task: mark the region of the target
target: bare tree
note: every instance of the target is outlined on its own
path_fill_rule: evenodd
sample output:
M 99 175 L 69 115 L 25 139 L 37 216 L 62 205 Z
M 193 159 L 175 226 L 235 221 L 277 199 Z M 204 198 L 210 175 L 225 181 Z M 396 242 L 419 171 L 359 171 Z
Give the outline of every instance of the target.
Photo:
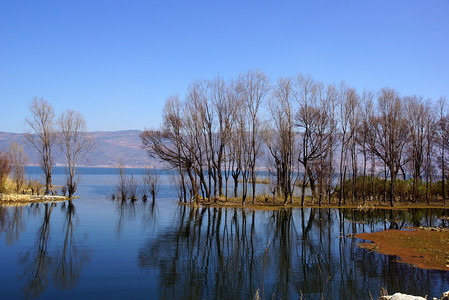
M 148 168 L 145 175 L 144 180 L 144 185 L 146 190 L 148 191 L 152 198 L 152 201 L 154 204 L 156 196 L 159 190 L 160 184 L 160 180 L 159 175 L 156 170 Z
M 39 154 L 41 167 L 45 176 L 45 194 L 49 194 L 52 189 L 53 152 L 53 147 L 57 139 L 57 135 L 54 122 L 55 114 L 53 108 L 47 101 L 42 98 L 37 98 L 35 97 L 30 107 L 31 118 L 26 118 L 26 122 L 29 127 L 25 136 L 28 142 L 36 149 Z
M 295 135 L 293 130 L 294 124 L 294 113 L 292 105 L 294 94 L 292 78 L 280 78 L 273 90 L 272 96 L 269 102 L 269 109 L 272 119 L 272 126 L 264 131 L 264 139 L 271 155 L 276 173 L 276 188 L 281 191 L 284 197 L 284 205 L 287 204 L 288 198 L 292 201 L 294 182 L 294 156 L 297 157 L 294 153 Z
M 226 99 L 223 104 L 219 106 L 217 104 L 217 110 L 222 111 L 220 112 L 221 116 L 219 116 L 220 128 L 220 135 L 225 141 L 223 142 L 224 146 L 223 153 L 224 165 L 225 187 L 225 195 L 227 201 L 228 199 L 228 180 L 231 174 L 234 170 L 235 161 L 233 158 L 232 148 L 233 140 L 232 136 L 234 132 L 236 126 L 236 122 L 238 106 L 238 101 L 237 94 L 235 88 L 235 84 L 231 83 L 226 86 Z
M 327 146 L 325 149 L 325 155 L 326 159 L 323 163 L 327 164 L 326 193 L 328 199 L 329 205 L 331 202 L 331 193 L 333 182 L 335 168 L 334 165 L 334 154 L 338 145 L 337 140 L 337 127 L 338 121 L 335 110 L 336 111 L 338 97 L 337 88 L 333 85 L 329 85 L 327 86 L 325 103 L 323 103 L 324 110 L 325 110 L 328 117 L 329 127 L 328 141 Z
M 430 107 L 429 101 L 428 100 L 425 106 L 426 113 L 424 115 L 425 145 L 425 162 L 426 184 L 426 200 L 427 204 L 430 204 L 430 198 L 432 198 L 432 189 L 434 170 L 434 166 L 433 162 L 432 157 L 434 150 L 436 139 L 436 133 L 437 125 L 435 121 L 435 116 L 434 112 Z
M 321 109 L 317 97 L 318 87 L 316 82 L 308 76 L 306 77 L 300 74 L 297 83 L 297 91 L 298 110 L 295 116 L 295 125 L 298 130 L 298 141 L 299 143 L 298 158 L 299 163 L 303 166 L 304 172 L 301 189 L 301 205 L 304 206 L 305 194 L 305 188 L 309 182 L 312 193 L 312 201 L 314 201 L 316 194 L 316 173 L 314 169 L 320 166 L 320 159 L 326 152 L 324 150 L 328 148 L 329 136 L 329 120 L 325 110 Z
M 351 198 L 353 203 L 358 200 L 357 189 L 358 166 L 357 159 L 357 135 L 359 127 L 359 121 L 360 121 L 358 113 L 359 113 L 359 97 L 357 93 L 353 89 L 349 89 L 348 100 L 347 104 L 349 107 L 349 139 L 348 139 L 351 161 L 352 185 Z
M 187 203 L 187 194 L 190 190 L 191 198 L 198 202 L 199 195 L 197 173 L 201 173 L 204 182 L 204 175 L 198 166 L 198 161 L 201 161 L 196 144 L 200 141 L 200 137 L 195 130 L 197 122 L 195 122 L 197 115 L 190 116 L 182 102 L 179 100 L 178 96 L 173 96 L 168 98 L 165 104 L 163 115 L 163 122 L 160 130 L 146 130 L 140 135 L 144 149 L 146 149 L 149 156 L 165 162 L 179 173 L 181 191 L 180 192 L 181 200 Z M 186 186 L 188 181 L 190 181 L 190 186 Z
M 362 97 L 361 105 L 359 106 L 360 112 L 360 124 L 357 129 L 358 131 L 356 142 L 361 146 L 361 152 L 363 156 L 362 191 L 362 198 L 363 204 L 365 204 L 367 191 L 366 186 L 367 170 L 368 158 L 370 154 L 368 144 L 370 143 L 369 136 L 370 126 L 370 122 L 374 114 L 374 104 L 373 102 L 374 98 L 374 94 L 371 92 L 364 91 Z M 371 159 L 372 169 L 371 179 L 373 182 L 374 163 Z M 371 157 L 374 158 L 374 156 Z
M 408 156 L 407 161 L 411 166 L 413 179 L 412 190 L 412 198 L 413 202 L 416 202 L 417 194 L 416 190 L 418 181 L 422 179 L 423 167 L 426 157 L 426 147 L 425 147 L 427 136 L 427 128 L 426 123 L 429 117 L 429 107 L 424 104 L 421 97 L 414 96 L 405 98 L 407 106 L 407 118 L 409 122 L 410 136 L 410 140 L 408 144 Z
M 312 163 L 313 171 L 316 175 L 318 183 L 318 193 L 319 205 L 321 205 L 323 198 L 327 196 L 330 197 L 330 191 L 332 182 L 333 164 L 333 154 L 335 150 L 335 143 L 336 121 L 334 117 L 336 97 L 335 89 L 332 85 L 326 87 L 321 83 L 317 83 L 316 85 L 318 101 L 317 106 L 320 112 L 317 117 L 317 127 L 318 153 L 317 159 Z
M 248 118 L 247 127 L 250 135 L 249 160 L 249 164 L 252 187 L 252 195 L 253 203 L 255 203 L 255 195 L 256 175 L 255 171 L 256 167 L 256 163 L 259 153 L 261 143 L 259 131 L 260 131 L 259 109 L 269 90 L 269 79 L 262 71 L 250 71 L 240 76 L 239 84 L 240 83 L 238 90 L 241 98 L 245 102 L 248 114 Z
M 409 136 L 409 128 L 408 123 L 403 113 L 403 109 L 402 100 L 394 89 L 384 88 L 379 92 L 378 103 L 379 115 L 373 120 L 370 132 L 373 143 L 369 144 L 370 150 L 374 152 L 378 158 L 384 162 L 390 174 L 390 203 L 393 207 L 395 194 L 395 183 L 397 175 L 403 163 L 404 150 Z
M 437 104 L 437 119 L 438 121 L 436 125 L 436 138 L 438 145 L 439 153 L 437 153 L 439 164 L 441 171 L 442 176 L 441 180 L 442 182 L 441 191 L 443 199 L 443 203 L 446 204 L 446 171 L 447 167 L 446 158 L 447 160 L 446 152 L 449 148 L 449 114 L 447 108 L 447 103 L 445 97 L 440 97 Z
M 241 174 L 243 178 L 242 186 L 246 185 L 246 173 L 246 168 L 244 168 L 244 147 L 246 150 L 247 144 L 247 131 L 246 133 L 244 118 L 245 120 L 245 110 L 243 104 L 238 100 L 242 100 L 237 98 L 237 105 L 240 109 L 236 111 L 235 118 L 235 123 L 232 129 L 231 139 L 230 140 L 229 147 L 230 157 L 229 155 L 230 164 L 229 168 L 234 182 L 234 197 L 238 198 L 238 190 L 239 178 Z M 245 188 L 242 189 L 245 191 Z M 243 196 L 246 197 L 246 194 Z
M 223 177 L 222 170 L 224 169 L 226 184 L 226 189 L 225 193 L 227 198 L 227 180 L 229 176 L 229 172 L 225 163 L 227 150 L 229 146 L 231 138 L 232 127 L 235 120 L 235 116 L 237 108 L 237 104 L 235 92 L 233 85 L 229 86 L 219 77 L 210 82 L 210 86 L 212 97 L 212 101 L 217 121 L 217 129 L 213 139 L 213 147 L 214 151 L 213 158 L 214 173 L 218 180 L 218 185 L 214 185 L 214 190 L 218 187 L 218 192 L 221 197 L 223 194 Z
M 60 147 L 65 156 L 67 165 L 66 170 L 66 182 L 69 198 L 76 192 L 79 176 L 75 177 L 77 168 L 84 160 L 87 154 L 92 150 L 94 143 L 93 139 L 87 132 L 86 123 L 83 117 L 80 113 L 70 110 L 68 110 L 61 115 L 58 121 L 61 139 Z
M 9 146 L 10 163 L 11 161 L 13 179 L 15 183 L 16 187 L 16 192 L 19 193 L 24 183 L 25 179 L 25 167 L 28 162 L 28 157 L 25 153 L 22 146 L 13 141 Z
M 137 196 L 138 186 L 137 180 L 134 178 L 134 174 L 132 174 L 126 178 L 126 182 L 127 194 L 130 200 L 133 202 L 137 200 L 138 200 L 138 194 Z
M 341 149 L 340 156 L 340 174 L 339 187 L 340 185 L 339 194 L 339 204 L 340 206 L 343 200 L 344 204 L 346 200 L 345 193 L 344 184 L 346 180 L 346 176 L 349 162 L 349 158 L 355 159 L 354 128 L 354 116 L 358 101 L 358 97 L 355 90 L 347 87 L 342 83 L 340 87 L 339 99 L 340 117 L 339 115 L 340 127 L 340 138 L 341 136 L 340 145 Z M 356 167 L 353 163 L 352 168 Z
M 115 186 L 116 194 L 121 197 L 119 198 L 123 201 L 127 201 L 126 200 L 128 196 L 128 184 L 126 172 L 125 168 L 121 159 L 118 163 L 118 181 Z

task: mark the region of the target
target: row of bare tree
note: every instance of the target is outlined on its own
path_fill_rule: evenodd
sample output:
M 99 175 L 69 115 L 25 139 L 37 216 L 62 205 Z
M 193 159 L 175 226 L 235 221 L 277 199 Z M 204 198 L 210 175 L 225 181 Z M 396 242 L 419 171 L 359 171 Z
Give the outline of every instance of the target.
M 159 191 L 160 185 L 160 178 L 157 170 L 153 169 L 147 168 L 144 173 L 140 180 L 135 179 L 134 174 L 128 174 L 124 165 L 122 161 L 119 161 L 118 168 L 118 175 L 117 182 L 115 186 L 115 193 L 111 195 L 111 199 L 114 200 L 117 198 L 118 200 L 125 201 L 128 199 L 134 201 L 138 200 L 140 194 L 142 201 L 146 202 L 149 194 L 151 196 L 153 204 L 155 203 L 155 198 Z
M 163 121 L 159 130 L 145 130 L 141 135 L 143 145 L 150 156 L 165 162 L 179 173 L 180 197 L 185 202 L 224 196 L 228 199 L 228 182 L 232 176 L 234 197 L 238 197 L 238 184 L 242 184 L 241 191 L 242 205 L 250 194 L 254 203 L 256 195 L 256 170 L 267 168 L 272 176 L 272 194 L 282 195 L 284 203 L 292 202 L 295 188 L 299 186 L 302 206 L 305 200 L 306 188 L 310 186 L 312 201 L 331 201 L 331 197 L 338 200 L 339 205 L 348 201 L 354 203 L 371 198 L 369 178 L 384 177 L 385 189 L 384 199 L 392 205 L 396 198 L 395 187 L 399 175 L 404 180 L 412 178 L 413 191 L 410 196 L 412 201 L 417 201 L 416 186 L 424 180 L 427 186 L 426 201 L 433 199 L 438 196 L 430 193 L 430 185 L 439 177 L 442 181 L 442 189 L 439 195 L 446 202 L 447 158 L 446 153 L 449 149 L 449 115 L 444 97 L 435 104 L 418 96 L 402 97 L 394 89 L 384 88 L 377 92 L 364 91 L 360 93 L 343 83 L 339 85 L 330 84 L 325 85 L 301 74 L 295 77 L 279 78 L 275 84 L 271 84 L 267 76 L 259 71 L 249 71 L 234 80 L 226 81 L 219 77 L 212 80 L 195 81 L 189 87 L 184 100 L 175 95 L 167 99 L 163 113 Z M 358 190 L 356 183 L 361 180 L 363 188 Z M 347 185 L 348 180 L 353 184 Z
M 45 194 L 52 193 L 52 175 L 55 146 L 61 151 L 66 159 L 66 187 L 68 192 L 68 196 L 72 197 L 76 190 L 79 177 L 76 172 L 78 165 L 83 162 L 86 156 L 91 150 L 94 144 L 93 138 L 87 132 L 86 123 L 83 116 L 80 113 L 70 110 L 63 113 L 57 118 L 53 108 L 50 103 L 42 98 L 35 97 L 30 107 L 31 117 L 26 119 L 27 127 L 26 140 L 38 152 L 41 166 L 45 176 Z

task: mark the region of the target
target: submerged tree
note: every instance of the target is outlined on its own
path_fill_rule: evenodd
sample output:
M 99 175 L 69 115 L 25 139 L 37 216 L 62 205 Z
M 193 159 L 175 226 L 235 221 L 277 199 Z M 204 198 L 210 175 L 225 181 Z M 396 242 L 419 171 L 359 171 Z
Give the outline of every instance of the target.
M 26 118 L 26 122 L 29 127 L 25 136 L 28 142 L 35 148 L 39 155 L 40 159 L 40 164 L 45 175 L 45 194 L 49 194 L 52 190 L 52 175 L 54 154 L 53 153 L 53 147 L 57 140 L 57 135 L 54 122 L 55 114 L 53 108 L 47 101 L 42 98 L 37 98 L 35 97 L 30 107 L 31 118 Z
M 87 132 L 86 123 L 83 117 L 80 113 L 70 110 L 68 110 L 61 115 L 58 121 L 61 139 L 60 147 L 65 156 L 67 165 L 66 170 L 66 184 L 68 192 L 68 196 L 71 198 L 76 191 L 79 178 L 76 173 L 77 168 L 84 160 L 87 154 L 92 150 L 94 143 L 93 139 Z
M 128 196 L 128 182 L 125 168 L 123 162 L 120 160 L 118 164 L 118 173 L 119 171 L 118 177 L 118 181 L 116 184 L 115 188 L 117 196 L 119 196 L 122 201 L 126 201 L 126 200 Z
M 143 180 L 144 182 L 145 190 L 148 191 L 152 198 L 152 201 L 154 204 L 156 196 L 158 194 L 160 186 L 160 179 L 159 175 L 156 170 L 147 168 L 145 176 Z

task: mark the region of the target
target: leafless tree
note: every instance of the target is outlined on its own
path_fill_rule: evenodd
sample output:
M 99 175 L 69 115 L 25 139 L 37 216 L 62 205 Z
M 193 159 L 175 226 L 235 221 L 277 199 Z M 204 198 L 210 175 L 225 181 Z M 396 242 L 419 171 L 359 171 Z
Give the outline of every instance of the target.
M 226 84 L 222 78 L 218 77 L 210 82 L 211 96 L 215 114 L 216 114 L 217 124 L 216 134 L 214 134 L 214 141 L 213 150 L 214 148 L 213 163 L 215 176 L 218 180 L 218 183 L 214 185 L 214 190 L 218 187 L 218 192 L 221 197 L 223 194 L 223 178 L 222 171 L 223 169 L 226 181 L 226 189 L 225 193 L 227 198 L 227 180 L 229 176 L 229 171 L 226 164 L 227 152 L 231 140 L 232 128 L 235 121 L 236 111 L 238 109 L 237 104 L 237 98 L 234 87 L 235 86 Z
M 437 150 L 438 148 L 437 158 L 441 171 L 442 176 L 441 181 L 442 185 L 441 187 L 441 191 L 443 199 L 443 203 L 446 204 L 446 187 L 447 165 L 447 158 L 446 153 L 449 149 L 449 116 L 446 99 L 444 97 L 440 97 L 437 103 L 437 114 L 436 135 L 436 141 L 438 144 Z
M 364 91 L 362 95 L 359 115 L 360 117 L 360 123 L 357 128 L 358 132 L 356 141 L 360 146 L 360 150 L 363 156 L 363 164 L 362 187 L 362 198 L 363 204 L 365 204 L 367 191 L 366 187 L 367 167 L 368 162 L 368 158 L 372 153 L 368 151 L 369 149 L 369 144 L 371 141 L 369 140 L 370 122 L 374 115 L 374 93 L 368 91 Z M 373 160 L 375 155 L 371 155 L 371 181 L 373 182 L 375 162 Z
M 340 128 L 340 145 L 341 149 L 340 156 L 340 178 L 339 183 L 340 187 L 339 192 L 339 205 L 341 205 L 342 201 L 346 202 L 344 186 L 348 167 L 351 157 L 353 161 L 355 157 L 353 153 L 355 149 L 354 138 L 354 116 L 358 101 L 358 96 L 355 90 L 346 86 L 342 82 L 339 92 L 339 102 L 340 114 L 339 118 Z M 354 169 L 354 164 L 352 164 L 352 168 Z
M 432 193 L 432 189 L 434 174 L 434 164 L 432 158 L 434 153 L 434 149 L 436 142 L 436 133 L 437 125 L 435 121 L 435 111 L 431 109 L 429 100 L 427 101 L 426 108 L 426 112 L 424 116 L 425 140 L 425 162 L 426 184 L 426 200 L 427 204 L 430 204 L 430 200 L 433 196 Z
M 178 171 L 180 178 L 181 194 L 180 192 L 181 200 L 187 203 L 187 195 L 190 191 L 191 197 L 196 203 L 199 199 L 198 174 L 200 174 L 204 184 L 205 180 L 203 170 L 197 165 L 201 160 L 202 156 L 197 145 L 202 141 L 199 129 L 199 123 L 196 122 L 198 115 L 190 116 L 189 112 L 177 96 L 173 96 L 167 99 L 164 109 L 163 116 L 163 122 L 160 130 L 146 130 L 140 135 L 144 149 L 146 149 L 150 157 L 153 157 L 165 162 L 172 168 Z M 189 180 L 190 185 L 186 184 Z
M 35 97 L 30 107 L 31 118 L 26 118 L 26 122 L 28 125 L 26 136 L 27 141 L 34 147 L 39 154 L 40 158 L 40 163 L 45 176 L 45 194 L 49 194 L 52 189 L 53 152 L 53 147 L 57 139 L 57 134 L 55 128 L 55 122 L 54 124 L 55 114 L 53 108 L 47 101 L 42 98 L 37 98 Z
M 118 181 L 116 184 L 115 188 L 116 190 L 116 194 L 121 197 L 119 198 L 123 201 L 127 201 L 126 200 L 128 196 L 128 185 L 126 171 L 123 162 L 120 160 L 118 164 Z
M 247 165 L 244 162 L 244 153 L 249 152 L 243 150 L 248 148 L 247 133 L 245 127 L 245 109 L 243 109 L 244 105 L 242 103 L 241 99 L 237 98 L 237 105 L 240 109 L 236 111 L 235 116 L 235 123 L 232 129 L 231 137 L 229 145 L 229 160 L 230 164 L 229 168 L 234 182 L 234 197 L 238 197 L 238 192 L 239 178 L 241 174 L 243 178 L 243 192 L 247 191 L 245 186 L 247 183 L 246 168 L 243 168 Z M 242 198 L 246 197 L 246 193 L 242 194 Z
M 296 158 L 294 150 L 295 143 L 294 122 L 294 110 L 292 106 L 294 99 L 293 79 L 289 78 L 280 78 L 272 92 L 272 96 L 269 102 L 269 109 L 272 121 L 272 126 L 268 128 L 264 131 L 264 139 L 266 143 L 273 161 L 274 168 L 276 171 L 276 186 L 281 192 L 284 197 L 284 205 L 287 203 L 289 196 L 292 203 L 295 171 L 294 157 Z
M 349 107 L 349 136 L 348 141 L 350 153 L 351 162 L 352 184 L 351 198 L 353 203 L 358 200 L 357 189 L 358 167 L 357 157 L 358 153 L 357 148 L 357 135 L 359 127 L 359 121 L 360 121 L 358 113 L 359 113 L 359 97 L 355 90 L 349 89 L 348 91 L 347 104 Z
M 231 83 L 231 84 L 226 85 L 225 98 L 225 102 L 215 106 L 218 112 L 219 110 L 220 137 L 225 140 L 223 143 L 224 147 L 223 152 L 224 167 L 225 185 L 225 193 L 226 201 L 228 198 L 228 180 L 231 174 L 234 170 L 235 160 L 233 159 L 232 146 L 233 140 L 232 136 L 234 132 L 236 125 L 237 111 L 239 108 L 239 104 L 237 94 L 235 88 L 235 84 Z
M 325 149 L 325 158 L 324 163 L 327 164 L 326 193 L 328 199 L 329 205 L 331 202 L 331 192 L 332 188 L 335 169 L 334 162 L 334 154 L 336 150 L 338 144 L 337 137 L 337 131 L 338 119 L 336 115 L 337 102 L 338 98 L 338 91 L 334 85 L 327 85 L 326 98 L 323 104 L 324 109 L 328 118 L 329 125 L 328 140 L 327 146 Z
M 256 175 L 255 171 L 256 167 L 256 162 L 259 155 L 261 142 L 260 135 L 260 127 L 259 110 L 270 88 L 269 85 L 269 79 L 262 71 L 250 71 L 240 76 L 238 90 L 241 98 L 246 105 L 248 116 L 247 129 L 250 136 L 250 143 L 248 160 L 252 186 L 252 195 L 253 203 L 255 203 L 255 195 Z
M 238 111 L 236 117 L 236 125 L 232 142 L 232 148 L 233 146 L 235 165 L 232 174 L 234 181 L 234 192 L 236 195 L 239 177 L 241 174 L 242 180 L 242 191 L 241 195 L 242 201 L 242 205 L 244 205 L 248 194 L 248 181 L 251 176 L 252 164 L 252 153 L 251 134 L 248 128 L 247 115 L 246 107 L 242 99 L 240 97 L 241 110 Z
M 154 204 L 156 196 L 158 193 L 160 185 L 160 179 L 159 175 L 156 170 L 147 168 L 145 176 L 144 179 L 144 185 L 146 190 L 148 191 L 152 198 L 152 201 Z
M 380 198 L 382 191 L 386 202 L 388 191 L 393 205 L 396 195 L 395 186 L 399 171 L 406 179 L 406 167 L 410 167 L 415 183 L 426 174 L 427 200 L 432 198 L 432 183 L 435 173 L 435 162 L 432 155 L 435 149 L 445 149 L 438 153 L 438 165 L 445 176 L 447 167 L 446 145 L 444 135 L 445 113 L 438 114 L 437 139 L 434 134 L 435 124 L 426 112 L 430 109 L 426 103 L 424 111 L 413 111 L 413 105 L 408 106 L 408 115 L 404 114 L 403 100 L 394 89 L 383 89 L 376 95 L 370 91 L 359 95 L 356 90 L 343 84 L 338 89 L 333 85 L 326 86 L 300 74 L 297 80 L 279 79 L 271 94 L 269 105 L 263 106 L 264 101 L 270 89 L 268 77 L 258 71 L 251 71 L 239 76 L 236 81 L 225 81 L 219 77 L 212 80 L 194 81 L 189 87 L 183 101 L 177 96 L 168 99 L 164 108 L 163 121 L 160 130 L 145 130 L 141 136 L 143 146 L 151 156 L 159 159 L 178 172 L 181 199 L 198 202 L 201 198 L 211 200 L 224 195 L 228 198 L 228 178 L 233 177 L 235 197 L 240 196 L 244 205 L 248 195 L 249 184 L 252 188 L 253 204 L 256 196 L 256 169 L 260 165 L 262 142 L 265 141 L 270 159 L 268 167 L 274 182 L 269 191 L 284 195 L 284 203 L 292 199 L 297 174 L 303 174 L 301 190 L 301 204 L 304 205 L 305 189 L 309 184 L 312 194 L 312 202 L 318 197 L 320 205 L 326 196 L 330 204 L 332 195 L 337 195 L 340 206 L 348 200 L 356 203 L 361 196 L 364 204 L 367 196 Z M 338 193 L 332 193 L 335 173 L 339 173 Z M 271 118 L 263 123 L 264 106 L 268 108 Z M 379 180 L 383 170 L 384 186 L 379 186 Z M 358 161 L 363 155 L 363 167 Z M 367 186 L 367 179 L 371 184 L 371 190 Z M 443 178 L 443 190 L 447 177 Z M 390 180 L 391 188 L 386 187 Z
M 212 161 L 213 151 L 212 142 L 213 136 L 214 118 L 211 104 L 207 98 L 207 84 L 204 80 L 190 84 L 186 101 L 186 107 L 183 118 L 185 126 L 185 131 L 186 139 L 190 155 L 193 161 L 192 166 L 195 178 L 190 179 L 192 186 L 198 185 L 201 191 L 202 197 L 207 198 L 210 202 L 213 174 L 213 166 Z M 214 183 L 216 178 L 215 176 Z
M 316 168 L 320 166 L 320 161 L 322 157 L 324 165 L 326 151 L 330 139 L 330 125 L 329 118 L 326 111 L 320 107 L 320 103 L 318 95 L 319 87 L 315 81 L 309 76 L 304 76 L 300 74 L 297 80 L 297 94 L 298 110 L 295 116 L 295 125 L 298 131 L 298 161 L 304 169 L 304 172 L 301 189 L 301 205 L 304 205 L 305 195 L 305 190 L 308 183 L 312 192 L 312 201 L 314 201 L 316 194 Z
M 408 154 L 407 161 L 411 166 L 413 179 L 412 190 L 412 198 L 413 202 L 416 202 L 417 193 L 416 190 L 418 183 L 418 181 L 422 179 L 423 167 L 426 158 L 425 154 L 427 150 L 425 146 L 427 137 L 426 129 L 427 131 L 426 123 L 429 117 L 429 107 L 423 103 L 422 97 L 413 96 L 413 97 L 405 97 L 407 112 L 407 119 L 409 122 L 410 136 L 410 140 L 408 144 Z
M 134 178 L 134 174 L 129 175 L 131 176 L 127 176 L 126 181 L 127 194 L 130 200 L 133 202 L 137 200 L 138 200 L 138 183 L 136 179 Z
M 324 197 L 328 196 L 330 202 L 330 192 L 332 183 L 333 163 L 333 158 L 335 147 L 336 120 L 334 115 L 335 109 L 336 95 L 334 86 L 331 85 L 326 87 L 320 83 L 316 83 L 317 95 L 317 105 L 320 112 L 318 115 L 317 123 L 318 157 L 312 164 L 313 168 L 313 171 L 316 175 L 318 183 L 318 194 L 319 205 L 321 205 Z
M 397 175 L 403 163 L 404 150 L 409 136 L 409 129 L 408 122 L 403 113 L 403 107 L 402 100 L 394 89 L 385 88 L 380 91 L 378 98 L 378 109 L 379 115 L 373 120 L 370 132 L 373 143 L 369 144 L 371 149 L 376 155 L 387 167 L 390 174 L 390 203 L 393 207 L 395 195 L 395 183 Z
M 11 161 L 13 179 L 15 183 L 16 187 L 16 192 L 19 193 L 24 183 L 25 179 L 25 167 L 28 162 L 28 157 L 25 153 L 22 146 L 16 142 L 12 142 L 9 147 L 10 163 Z
M 79 178 L 76 173 L 77 168 L 85 159 L 88 154 L 92 149 L 94 145 L 94 140 L 87 132 L 86 122 L 81 114 L 72 110 L 68 110 L 62 114 L 58 120 L 58 123 L 61 141 L 60 146 L 61 150 L 65 157 L 67 165 L 66 170 L 66 183 L 69 197 L 72 197 L 76 191 Z

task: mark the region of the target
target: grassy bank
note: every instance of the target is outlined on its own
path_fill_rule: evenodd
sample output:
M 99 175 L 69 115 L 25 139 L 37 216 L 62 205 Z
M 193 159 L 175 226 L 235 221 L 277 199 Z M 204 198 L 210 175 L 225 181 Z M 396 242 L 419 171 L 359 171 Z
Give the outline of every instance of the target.
M 294 197 L 292 202 L 290 200 L 284 205 L 284 199 L 280 197 L 275 197 L 274 199 L 270 196 L 257 196 L 254 203 L 253 202 L 252 197 L 248 197 L 243 204 L 241 197 L 228 197 L 227 199 L 224 197 L 216 197 L 209 199 L 200 198 L 197 205 L 214 207 L 237 208 L 246 207 L 244 208 L 259 209 L 278 209 L 296 207 L 329 208 L 343 208 L 366 209 L 401 209 L 424 208 L 449 208 L 448 204 L 444 205 L 443 201 L 434 201 L 430 204 L 423 202 L 401 201 L 396 201 L 393 207 L 390 206 L 390 202 L 367 201 L 362 205 L 362 201 L 351 203 L 348 201 L 340 206 L 338 204 L 338 199 L 332 199 L 330 203 L 327 201 L 322 201 L 321 206 L 317 199 L 313 200 L 310 196 L 305 197 L 304 206 L 301 206 L 301 201 L 300 197 Z M 189 205 L 195 203 L 184 203 L 180 202 L 181 205 Z
M 8 178 L 3 184 L 2 191 L 4 193 L 0 193 L 0 204 L 25 203 L 41 202 L 52 201 L 64 201 L 70 199 L 66 196 L 48 195 L 43 195 L 44 190 L 45 186 L 36 181 L 27 181 L 21 188 L 19 193 L 17 193 L 15 184 L 12 180 Z M 60 186 L 54 186 L 55 189 Z

